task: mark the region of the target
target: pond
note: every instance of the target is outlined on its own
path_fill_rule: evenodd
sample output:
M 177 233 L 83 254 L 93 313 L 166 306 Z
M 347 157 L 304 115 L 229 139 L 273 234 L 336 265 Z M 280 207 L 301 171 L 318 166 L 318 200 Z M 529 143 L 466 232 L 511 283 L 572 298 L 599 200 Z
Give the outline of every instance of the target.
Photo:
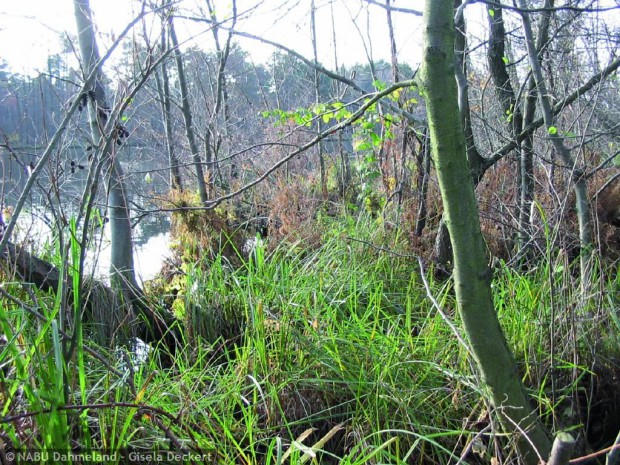
M 53 216 L 46 206 L 53 202 L 56 210 L 62 209 L 65 216 L 72 215 L 80 203 L 87 186 L 88 155 L 81 146 L 63 147 L 62 154 L 42 172 L 29 196 L 24 209 L 20 215 L 17 228 L 11 240 L 16 243 L 27 244 L 31 253 L 38 255 L 51 247 L 53 236 Z M 153 200 L 164 196 L 168 189 L 165 171 L 161 169 L 163 161 L 152 153 L 153 148 L 133 146 L 122 155 L 122 163 L 126 173 L 125 180 L 128 191 L 132 193 L 130 200 L 131 205 L 152 210 L 157 207 Z M 133 228 L 134 260 L 138 281 L 143 282 L 153 278 L 160 269 L 169 252 L 170 236 L 170 223 L 168 215 L 155 214 L 142 218 Z M 16 152 L 19 156 L 12 156 L 7 150 L 0 150 L 0 208 L 11 208 L 22 193 L 29 174 L 25 168 L 36 163 L 42 152 L 42 147 L 24 147 Z M 87 256 L 87 273 L 107 283 L 109 273 L 110 259 L 109 224 L 105 224 L 103 228 L 97 230 L 92 237 Z M 101 185 L 96 203 L 100 204 L 101 216 L 105 215 L 105 187 Z M 151 176 L 151 172 L 158 175 Z
M 170 256 L 170 224 L 168 218 L 153 216 L 139 223 L 134 229 L 134 262 L 138 281 L 142 283 L 151 279 L 159 272 L 166 258 Z M 16 243 L 28 246 L 31 252 L 38 256 L 51 246 L 53 237 L 53 231 L 47 212 L 41 207 L 35 207 L 21 213 L 12 239 Z M 110 258 L 109 224 L 107 222 L 103 228 L 96 231 L 92 242 L 87 252 L 85 273 L 107 283 L 109 278 Z
M 162 227 L 159 231 L 153 228 L 144 228 L 140 224 L 136 229 L 137 237 L 134 243 L 134 264 L 137 277 L 139 284 L 154 278 L 156 274 L 160 271 L 166 258 L 170 256 L 170 243 L 169 222 L 162 222 Z M 101 241 L 102 245 L 97 251 L 89 250 L 87 257 L 87 265 L 88 269 L 92 270 L 94 276 L 107 283 L 109 274 L 110 262 L 110 251 L 109 230 L 106 224 L 103 232 Z M 169 224 L 166 229 L 165 223 Z

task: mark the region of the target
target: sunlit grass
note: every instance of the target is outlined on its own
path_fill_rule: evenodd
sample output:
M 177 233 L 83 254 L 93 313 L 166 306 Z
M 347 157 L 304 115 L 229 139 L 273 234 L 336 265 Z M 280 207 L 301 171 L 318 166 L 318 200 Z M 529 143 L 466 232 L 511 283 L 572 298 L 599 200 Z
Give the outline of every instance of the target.
M 401 249 L 396 255 L 372 246 L 384 247 L 385 232 L 376 221 L 368 219 L 357 222 L 325 223 L 321 247 L 308 250 L 300 243 L 271 246 L 259 240 L 249 257 L 238 256 L 243 265 L 234 268 L 221 256 L 208 263 L 187 263 L 177 297 L 185 332 L 171 369 L 158 366 L 155 357 L 134 366 L 127 348 L 109 352 L 82 338 L 85 345 L 104 354 L 112 366 L 105 366 L 81 350 L 67 360 L 66 343 L 57 332 L 58 306 L 48 295 L 35 300 L 16 285 L 2 288 L 19 301 L 2 300 L 1 325 L 7 341 L 1 350 L 3 415 L 19 419 L 3 422 L 3 429 L 15 446 L 57 449 L 84 447 L 200 450 L 212 453 L 216 463 L 278 464 L 285 463 L 456 463 L 464 451 L 474 451 L 489 462 L 494 453 L 494 443 L 479 432 L 493 430 L 467 348 L 460 344 L 446 318 L 459 325 L 450 282 L 434 282 L 430 273 L 424 273 L 442 313 L 432 306 L 416 260 Z M 495 271 L 494 290 L 497 312 L 525 381 L 550 426 L 563 415 L 559 406 L 576 391 L 581 379 L 591 367 L 592 337 L 606 336 L 606 357 L 617 351 L 617 315 L 604 313 L 595 300 L 581 301 L 569 271 L 543 265 L 529 275 L 501 266 Z M 38 308 L 48 323 L 33 318 L 18 302 Z M 608 289 L 619 289 L 615 274 L 603 285 Z M 27 412 L 41 412 L 25 421 L 18 414 Z M 463 463 L 475 463 L 470 452 Z

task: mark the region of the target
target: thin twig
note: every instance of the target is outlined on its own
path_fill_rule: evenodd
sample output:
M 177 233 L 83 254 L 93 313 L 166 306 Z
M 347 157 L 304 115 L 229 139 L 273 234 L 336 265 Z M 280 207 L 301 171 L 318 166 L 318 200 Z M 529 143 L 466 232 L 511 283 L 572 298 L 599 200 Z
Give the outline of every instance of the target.
M 396 256 L 404 258 L 414 258 L 419 259 L 420 257 L 416 255 L 404 254 L 394 251 L 394 250 L 375 245 L 368 241 L 361 239 L 356 238 L 349 236 L 345 236 L 345 239 L 351 241 L 362 243 L 369 246 L 374 249 L 383 252 Z
M 438 312 L 444 321 L 455 335 L 458 341 L 466 350 L 470 354 L 474 353 L 473 352 L 469 345 L 460 333 L 457 327 L 443 310 L 437 301 L 432 294 L 430 287 L 426 278 L 425 273 L 424 266 L 421 258 L 417 256 L 420 269 L 420 275 L 425 289 L 428 297 L 431 302 L 433 306 Z

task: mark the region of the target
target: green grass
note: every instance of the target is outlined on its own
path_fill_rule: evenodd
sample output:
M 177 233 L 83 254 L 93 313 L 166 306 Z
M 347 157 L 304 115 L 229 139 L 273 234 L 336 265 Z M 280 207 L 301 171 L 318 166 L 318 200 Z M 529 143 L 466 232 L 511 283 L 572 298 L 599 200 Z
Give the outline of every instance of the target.
M 261 242 L 241 268 L 233 269 L 222 256 L 209 265 L 186 264 L 175 307 L 187 330 L 172 369 L 161 369 L 155 359 L 130 369 L 129 356 L 95 346 L 84 333 L 83 345 L 104 355 L 112 367 L 106 366 L 79 348 L 72 359 L 65 359 L 65 347 L 58 333 L 58 305 L 53 296 L 28 293 L 16 284 L 2 287 L 15 300 L 1 299 L 0 325 L 8 341 L 1 347 L 3 435 L 16 445 L 49 450 L 81 447 L 100 449 L 137 448 L 143 450 L 202 450 L 211 454 L 212 463 L 232 464 L 333 463 L 351 464 L 408 463 L 454 463 L 470 444 L 478 455 L 468 455 L 465 463 L 490 462 L 497 446 L 487 433 L 494 432 L 467 349 L 460 344 L 446 318 L 460 328 L 450 283 L 434 282 L 430 272 L 425 275 L 441 313 L 430 302 L 416 261 L 375 220 L 325 223 L 321 248 L 308 250 L 300 243 L 268 247 Z M 616 275 L 600 284 L 607 291 L 582 302 L 570 272 L 546 263 L 527 275 L 501 266 L 495 273 L 494 292 L 498 314 L 525 380 L 549 425 L 560 429 L 575 426 L 575 418 L 566 418 L 565 405 L 594 366 L 593 359 L 611 359 L 618 353 L 618 319 L 608 302 L 620 286 Z M 46 315 L 46 323 L 34 318 L 26 306 Z M 393 245 L 399 255 L 377 249 Z M 25 420 L 18 417 L 25 412 L 38 412 Z M 497 439 L 508 449 L 510 443 Z

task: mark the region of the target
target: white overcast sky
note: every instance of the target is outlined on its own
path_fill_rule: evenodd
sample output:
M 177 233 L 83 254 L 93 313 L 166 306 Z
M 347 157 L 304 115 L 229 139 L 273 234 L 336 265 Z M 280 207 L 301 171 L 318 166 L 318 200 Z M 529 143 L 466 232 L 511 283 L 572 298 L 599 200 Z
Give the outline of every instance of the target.
M 14 71 L 24 74 L 34 74 L 45 69 L 47 55 L 61 51 L 61 37 L 74 37 L 76 32 L 72 0 L 0 0 L 0 58 L 6 60 Z M 335 20 L 339 62 L 347 64 L 367 61 L 364 45 L 371 50 L 374 59 L 389 59 L 389 45 L 385 11 L 380 7 L 369 5 L 361 0 L 316 0 L 319 58 L 326 66 L 333 68 L 334 58 L 331 14 L 333 9 Z M 238 10 L 242 12 L 257 4 L 258 8 L 238 24 L 237 28 L 281 43 L 311 58 L 312 54 L 310 38 L 310 0 L 237 0 Z M 140 3 L 134 0 L 91 0 L 99 36 L 100 49 L 105 50 L 112 37 L 118 34 L 135 15 Z M 410 14 L 394 13 L 393 17 L 398 49 L 399 60 L 415 65 L 419 61 L 421 45 L 421 19 Z M 177 22 L 178 33 L 182 41 L 194 37 L 192 44 L 208 50 L 214 45 L 207 25 Z M 250 52 L 255 62 L 265 62 L 274 49 L 249 40 L 238 40 L 242 47 Z M 196 14 L 205 6 L 204 0 L 180 0 L 179 13 Z M 419 0 L 393 0 L 395 6 L 422 9 L 423 2 Z M 216 12 L 223 17 L 231 7 L 231 0 L 216 0 Z M 143 29 L 140 25 L 135 32 L 140 35 Z M 158 26 L 153 22 L 154 38 Z

